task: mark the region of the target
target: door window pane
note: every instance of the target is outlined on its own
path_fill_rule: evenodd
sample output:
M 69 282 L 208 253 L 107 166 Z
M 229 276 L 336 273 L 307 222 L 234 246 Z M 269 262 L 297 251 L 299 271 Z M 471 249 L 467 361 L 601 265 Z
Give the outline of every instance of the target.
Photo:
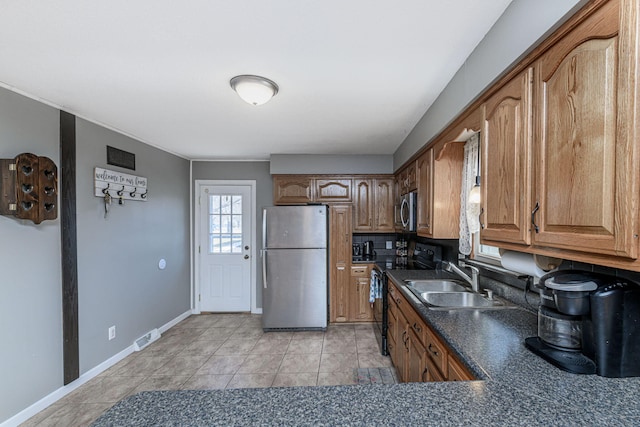
M 229 254 L 234 253 L 242 253 L 242 244 L 243 240 L 242 227 L 242 195 L 209 195 L 209 253 Z
M 214 214 L 219 213 L 220 213 L 220 196 L 214 195 L 213 195 L 209 197 L 210 204 L 209 207 L 209 212 Z
M 224 214 L 230 214 L 231 212 L 231 204 L 232 196 L 227 195 L 223 195 L 222 197 L 221 195 L 221 208 L 220 212 Z

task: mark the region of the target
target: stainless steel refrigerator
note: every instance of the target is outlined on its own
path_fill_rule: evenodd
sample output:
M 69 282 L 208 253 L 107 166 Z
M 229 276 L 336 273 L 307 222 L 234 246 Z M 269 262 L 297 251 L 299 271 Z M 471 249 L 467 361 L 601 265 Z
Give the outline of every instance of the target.
M 263 286 L 262 298 L 263 302 L 263 327 L 264 331 L 287 329 L 326 330 L 327 325 L 328 297 L 328 207 L 323 205 L 309 205 L 307 206 L 286 206 L 268 207 L 263 210 L 263 241 L 264 247 L 261 252 L 262 260 Z

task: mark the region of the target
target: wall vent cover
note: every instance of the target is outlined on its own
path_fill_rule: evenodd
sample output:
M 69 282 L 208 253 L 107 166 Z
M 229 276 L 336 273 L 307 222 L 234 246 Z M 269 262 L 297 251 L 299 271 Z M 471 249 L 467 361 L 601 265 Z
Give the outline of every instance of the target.
M 143 349 L 149 345 L 153 342 L 159 339 L 161 335 L 156 327 L 135 341 L 134 344 L 134 350 L 139 351 Z
M 121 167 L 132 170 L 136 170 L 135 159 L 135 154 L 109 146 L 107 146 L 107 164 Z

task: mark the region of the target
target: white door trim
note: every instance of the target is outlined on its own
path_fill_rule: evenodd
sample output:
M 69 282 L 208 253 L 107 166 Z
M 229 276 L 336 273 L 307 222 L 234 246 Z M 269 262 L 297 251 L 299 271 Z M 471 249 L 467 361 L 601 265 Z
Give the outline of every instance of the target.
M 251 187 L 251 201 L 253 209 L 251 211 L 251 244 L 250 253 L 251 261 L 250 265 L 251 275 L 250 283 L 251 289 L 251 313 L 256 314 L 261 314 L 262 310 L 257 308 L 257 282 L 256 277 L 257 267 L 256 263 L 257 259 L 257 255 L 256 245 L 257 239 L 256 208 L 256 180 L 195 180 L 193 199 L 193 209 L 195 214 L 193 238 L 194 268 L 193 304 L 192 309 L 195 315 L 201 313 L 199 297 L 201 285 L 199 272 L 200 266 L 200 262 L 198 248 L 203 245 L 200 232 L 201 216 L 199 206 L 201 189 L 205 186 L 230 185 L 242 185 Z

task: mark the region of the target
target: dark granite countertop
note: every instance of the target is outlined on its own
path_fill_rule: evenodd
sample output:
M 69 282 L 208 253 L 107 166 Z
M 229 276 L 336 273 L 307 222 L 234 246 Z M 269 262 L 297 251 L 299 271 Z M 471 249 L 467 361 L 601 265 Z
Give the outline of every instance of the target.
M 524 348 L 523 339 L 536 335 L 536 315 L 524 309 L 435 311 L 426 309 L 407 288 L 402 287 L 405 296 L 433 329 L 437 331 L 462 362 L 479 377 L 479 381 L 384 385 L 279 388 L 208 391 L 143 392 L 126 399 L 116 405 L 95 422 L 94 426 L 133 425 L 311 425 L 317 426 L 352 425 L 416 425 L 593 426 L 625 426 L 640 425 L 640 378 L 613 379 L 600 377 L 570 374 L 556 368 Z M 391 270 L 387 274 L 397 283 L 402 284 L 404 280 L 453 276 L 442 271 Z

